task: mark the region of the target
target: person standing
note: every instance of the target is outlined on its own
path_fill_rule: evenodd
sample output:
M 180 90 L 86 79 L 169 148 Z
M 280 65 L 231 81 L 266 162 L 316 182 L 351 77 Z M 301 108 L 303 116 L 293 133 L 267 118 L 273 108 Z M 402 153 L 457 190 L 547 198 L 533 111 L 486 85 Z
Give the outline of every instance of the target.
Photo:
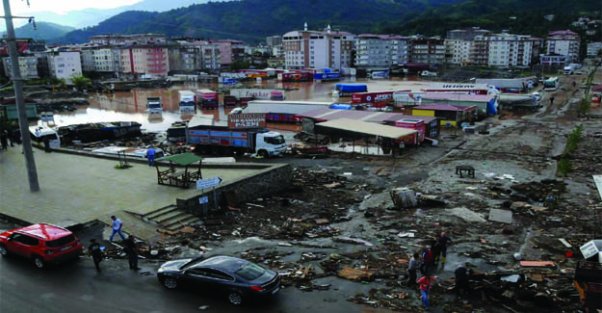
M 151 145 L 147 150 L 146 156 L 148 160 L 148 165 L 150 166 L 154 166 L 155 162 L 155 156 L 156 152 L 153 146 Z
M 421 299 L 425 309 L 427 310 L 430 308 L 429 295 L 430 290 L 432 285 L 435 281 L 436 277 L 429 274 L 430 275 L 425 275 L 419 278 L 416 282 L 418 283 L 421 295 Z
M 430 275 L 432 268 L 433 268 L 434 260 L 433 254 L 430 246 L 426 246 L 423 250 L 421 254 L 421 264 L 420 268 L 422 275 Z
M 7 150 L 8 148 L 8 132 L 4 129 L 3 128 L 0 132 L 0 139 L 1 149 L 3 150 Z
M 119 218 L 116 218 L 116 216 L 111 216 L 112 224 L 112 233 L 110 236 L 109 240 L 112 242 L 115 234 L 119 234 L 119 235 L 123 241 L 124 240 L 126 239 L 122 232 L 123 223 L 122 222 Z
M 412 286 L 416 284 L 417 274 L 418 260 L 419 256 L 417 252 L 414 252 L 414 253 L 409 261 L 408 266 L 408 277 L 407 284 L 408 286 Z
M 440 258 L 443 268 L 445 265 L 448 245 L 452 243 L 452 240 L 447 236 L 446 232 L 441 232 L 439 236 L 438 237 L 438 242 L 439 252 L 441 256 Z
M 100 266 L 99 265 L 102 260 L 102 254 L 101 247 L 99 243 L 97 243 L 95 239 L 91 239 L 90 241 L 90 245 L 88 247 L 88 254 L 92 256 L 93 261 L 97 272 L 101 272 Z
M 130 235 L 124 242 L 124 250 L 128 256 L 129 268 L 133 270 L 138 270 L 138 256 L 137 249 L 135 241 L 134 236 Z
M 554 102 L 554 98 L 555 100 L 554 96 L 552 96 L 549 98 L 550 104 L 550 106 L 552 106 Z
M 468 270 L 465 266 L 461 266 L 456 269 L 454 273 L 455 275 L 455 288 L 456 296 L 460 296 L 470 291 L 469 284 L 469 279 L 472 272 L 469 268 Z

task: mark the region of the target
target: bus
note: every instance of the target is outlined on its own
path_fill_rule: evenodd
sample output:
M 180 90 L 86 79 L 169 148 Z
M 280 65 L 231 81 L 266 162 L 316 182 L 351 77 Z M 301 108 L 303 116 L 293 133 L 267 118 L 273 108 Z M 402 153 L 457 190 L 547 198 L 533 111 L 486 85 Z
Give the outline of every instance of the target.
M 543 82 L 544 90 L 548 91 L 552 91 L 558 89 L 559 85 L 559 78 L 557 77 L 551 77 L 549 78 Z

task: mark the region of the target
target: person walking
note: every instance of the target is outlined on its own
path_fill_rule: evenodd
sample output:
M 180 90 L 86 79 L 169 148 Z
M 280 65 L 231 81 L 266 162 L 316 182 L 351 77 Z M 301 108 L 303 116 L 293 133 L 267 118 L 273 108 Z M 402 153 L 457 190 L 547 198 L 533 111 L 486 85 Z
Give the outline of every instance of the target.
M 426 311 L 430 308 L 429 295 L 430 290 L 432 285 L 436 280 L 436 277 L 431 275 L 427 275 L 420 277 L 416 282 L 418 283 L 421 295 L 421 300 Z
M 555 100 L 554 96 L 552 96 L 549 98 L 550 104 L 550 106 L 552 106 L 554 102 L 554 98 Z
M 122 232 L 122 230 L 123 224 L 121 220 L 115 216 L 111 216 L 112 224 L 112 233 L 110 236 L 109 240 L 112 242 L 115 234 L 119 234 L 119 235 L 123 241 L 124 240 L 126 239 Z
M 408 277 L 407 284 L 408 286 L 412 286 L 416 284 L 417 275 L 418 261 L 419 256 L 417 252 L 414 252 L 414 253 L 409 261 L 408 266 Z
M 447 236 L 446 232 L 441 232 L 439 236 L 438 237 L 438 242 L 437 244 L 439 248 L 440 258 L 442 266 L 443 268 L 445 265 L 448 245 L 452 243 L 452 240 Z
M 95 239 L 91 239 L 90 241 L 90 245 L 88 247 L 88 254 L 92 256 L 93 261 L 97 272 L 101 272 L 100 266 L 99 265 L 102 260 L 102 252 L 101 247 L 99 243 L 97 243 Z
M 150 166 L 154 166 L 155 162 L 155 158 L 156 152 L 153 146 L 151 145 L 147 150 L 146 156 L 148 160 L 148 165 Z

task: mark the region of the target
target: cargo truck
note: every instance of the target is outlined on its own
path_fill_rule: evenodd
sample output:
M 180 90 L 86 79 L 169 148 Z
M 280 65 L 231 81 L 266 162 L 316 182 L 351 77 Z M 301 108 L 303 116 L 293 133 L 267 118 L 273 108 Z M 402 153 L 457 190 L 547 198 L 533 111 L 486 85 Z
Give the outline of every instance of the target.
M 196 91 L 196 99 L 200 108 L 205 110 L 208 109 L 217 109 L 219 104 L 218 103 L 218 93 L 212 90 L 206 89 L 201 89 Z
M 179 108 L 181 112 L 193 112 L 196 110 L 195 93 L 189 90 L 180 90 L 179 92 L 178 90 L 179 96 Z
M 253 153 L 265 158 L 272 156 L 279 156 L 285 153 L 286 147 L 284 138 L 280 133 L 261 128 L 237 129 L 233 129 L 223 126 L 198 126 L 187 129 L 187 143 L 195 146 L 195 151 L 203 154 L 238 155 L 246 153 Z

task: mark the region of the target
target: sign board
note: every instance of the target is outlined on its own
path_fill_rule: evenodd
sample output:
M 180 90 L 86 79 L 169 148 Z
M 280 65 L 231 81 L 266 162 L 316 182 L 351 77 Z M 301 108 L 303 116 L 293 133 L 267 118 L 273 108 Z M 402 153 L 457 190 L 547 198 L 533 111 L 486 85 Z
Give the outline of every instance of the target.
M 197 180 L 196 183 L 196 188 L 199 190 L 211 188 L 218 186 L 222 181 L 223 180 L 219 177 L 215 176 L 210 178 Z
M 266 122 L 265 113 L 239 113 L 233 114 L 228 115 L 228 127 L 232 129 L 241 128 L 261 128 L 266 127 Z
M 592 240 L 580 246 L 580 250 L 586 260 L 596 255 L 601 252 L 602 246 L 602 240 Z
M 203 196 L 199 198 L 199 204 L 207 204 L 209 201 L 208 196 Z

